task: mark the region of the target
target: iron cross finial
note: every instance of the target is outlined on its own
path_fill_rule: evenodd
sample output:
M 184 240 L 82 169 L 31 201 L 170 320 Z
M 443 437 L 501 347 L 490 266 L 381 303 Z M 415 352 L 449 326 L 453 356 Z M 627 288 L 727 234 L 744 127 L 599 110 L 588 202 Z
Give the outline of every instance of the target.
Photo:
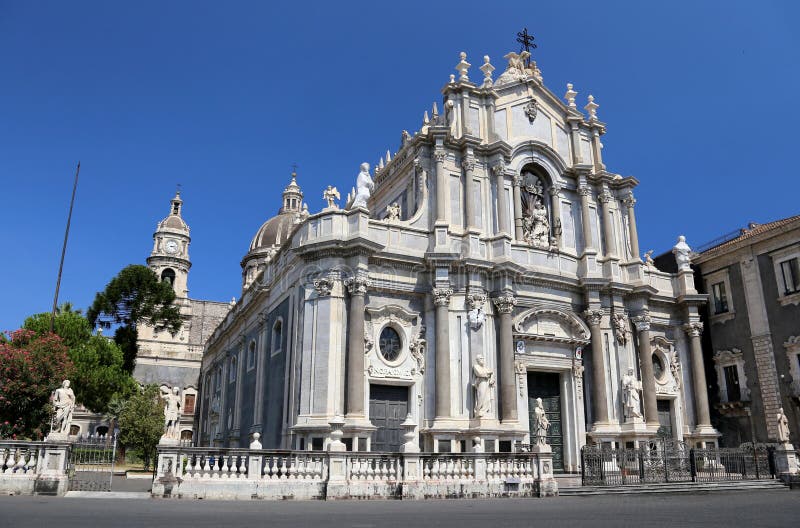
M 526 27 L 522 32 L 518 32 L 516 41 L 522 45 L 520 51 L 526 51 L 530 54 L 531 50 L 537 48 L 537 45 L 533 42 L 535 38 L 534 36 L 529 34 Z M 530 57 L 526 61 L 529 65 L 530 61 Z
M 298 166 L 297 163 L 293 163 L 292 166 L 292 173 L 295 177 L 296 175 Z

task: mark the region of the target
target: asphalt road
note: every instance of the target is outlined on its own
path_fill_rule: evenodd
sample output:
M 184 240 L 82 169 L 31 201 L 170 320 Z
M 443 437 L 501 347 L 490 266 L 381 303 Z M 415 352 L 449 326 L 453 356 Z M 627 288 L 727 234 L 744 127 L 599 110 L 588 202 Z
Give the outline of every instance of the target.
M 140 500 L 37 497 L 0 497 L 0 528 L 55 527 L 61 528 L 118 527 L 200 528 L 205 527 L 311 527 L 394 528 L 450 527 L 467 528 L 575 526 L 641 528 L 655 526 L 686 527 L 795 527 L 800 516 L 800 492 L 787 490 L 773 491 L 749 491 L 677 494 L 577 497 L 537 499 L 395 501 L 284 502 L 252 501 L 231 502 L 200 500 Z

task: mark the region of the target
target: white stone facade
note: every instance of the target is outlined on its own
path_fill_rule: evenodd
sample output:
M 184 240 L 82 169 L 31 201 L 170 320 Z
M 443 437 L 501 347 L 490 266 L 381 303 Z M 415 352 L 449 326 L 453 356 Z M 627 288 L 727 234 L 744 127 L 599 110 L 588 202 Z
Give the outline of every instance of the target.
M 645 265 L 640 259 L 632 190 L 639 181 L 606 171 L 600 138 L 607 130 L 590 95 L 586 116 L 578 110 L 571 84 L 563 102 L 544 86 L 539 68 L 510 55 L 509 66 L 495 82 L 486 57 L 482 86 L 469 81 L 465 56 L 459 64 L 461 76 L 442 87 L 441 115 L 436 104 L 415 133 L 404 133 L 399 151 L 382 158 L 372 176 L 374 185 L 365 206 L 352 207 L 357 192 L 350 193 L 345 209 L 329 207 L 318 213 L 286 209 L 286 196 L 302 196 L 294 178 L 285 192 L 281 215 L 293 214 L 289 235 L 283 229 L 287 222 L 266 221 L 242 262 L 245 286 L 241 299 L 209 339 L 203 354 L 198 441 L 200 445 L 247 446 L 250 433 L 259 432 L 264 448 L 323 449 L 331 440 L 331 420 L 344 415 L 343 440 L 349 450 L 397 450 L 398 421 L 410 419 L 412 442 L 424 451 L 507 451 L 530 442 L 529 400 L 546 396 L 556 470 L 579 471 L 581 447 L 587 442 L 637 443 L 656 434 L 660 427 L 677 439 L 714 443 L 717 434 L 710 426 L 700 343 L 699 308 L 707 299 L 694 290 L 691 270 L 670 274 Z M 620 379 L 631 367 L 642 384 L 642 421 L 625 421 Z M 494 376 L 489 411 L 476 418 L 473 366 L 480 355 Z M 281 227 L 281 238 L 264 236 L 267 225 Z

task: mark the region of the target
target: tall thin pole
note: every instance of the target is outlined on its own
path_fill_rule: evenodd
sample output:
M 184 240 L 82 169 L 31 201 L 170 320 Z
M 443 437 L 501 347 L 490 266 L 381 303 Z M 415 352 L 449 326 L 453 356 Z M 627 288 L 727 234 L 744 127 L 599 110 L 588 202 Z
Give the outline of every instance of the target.
M 63 244 L 56 286 L 50 323 L 50 331 L 54 333 L 54 325 L 59 293 L 61 279 L 66 249 L 74 203 L 78 181 L 78 179 L 80 168 L 80 160 L 77 165 L 74 182 L 65 234 Z

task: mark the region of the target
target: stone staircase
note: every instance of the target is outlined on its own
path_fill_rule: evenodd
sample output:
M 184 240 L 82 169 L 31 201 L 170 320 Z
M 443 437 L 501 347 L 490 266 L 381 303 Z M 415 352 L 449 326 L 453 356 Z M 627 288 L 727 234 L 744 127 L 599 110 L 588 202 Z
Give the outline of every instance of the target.
M 577 485 L 565 482 L 563 488 L 559 481 L 559 496 L 587 496 L 617 494 L 683 493 L 713 492 L 722 491 L 772 490 L 777 491 L 789 491 L 788 487 L 779 480 L 770 479 L 764 480 L 724 481 L 720 482 L 696 483 L 689 482 L 677 483 L 662 483 L 641 485 L 615 486 L 580 486 L 580 477 L 577 476 Z

